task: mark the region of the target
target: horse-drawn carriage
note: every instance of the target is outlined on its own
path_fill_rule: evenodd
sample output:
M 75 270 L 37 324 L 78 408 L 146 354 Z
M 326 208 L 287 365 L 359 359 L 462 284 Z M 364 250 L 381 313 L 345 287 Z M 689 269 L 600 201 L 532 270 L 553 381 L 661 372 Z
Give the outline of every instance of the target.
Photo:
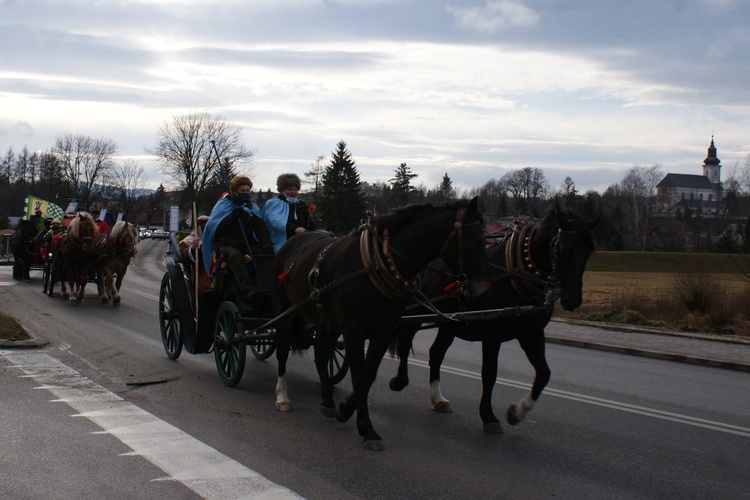
M 99 233 L 95 222 L 89 213 L 80 212 L 71 219 L 67 231 L 54 235 L 48 243 L 48 256 L 45 261 L 43 276 L 44 286 L 43 291 L 49 296 L 53 296 L 56 283 L 60 282 L 62 299 L 70 298 L 71 304 L 81 304 L 87 283 L 96 283 L 101 303 L 107 303 L 111 300 L 113 305 L 119 305 L 121 299 L 119 293 L 121 285 L 129 264 L 136 254 L 135 246 L 138 241 L 138 232 L 134 225 L 124 221 L 119 221 L 105 233 Z M 68 294 L 66 283 L 71 287 Z
M 218 374 L 225 385 L 233 386 L 240 382 L 244 372 L 247 345 L 257 360 L 265 360 L 275 352 L 275 330 L 272 326 L 262 327 L 274 318 L 270 292 L 270 275 L 274 255 L 257 255 L 253 257 L 252 266 L 257 291 L 249 300 L 243 300 L 238 291 L 237 285 L 230 273 L 218 266 L 211 287 L 204 292 L 199 290 L 198 279 L 195 272 L 195 263 L 183 257 L 178 243 L 185 233 L 172 233 L 164 260 L 166 270 L 161 283 L 159 297 L 159 316 L 161 336 L 165 352 L 170 359 L 176 360 L 184 348 L 191 354 L 214 353 Z M 345 377 L 348 367 L 342 343 L 338 342 L 331 351 L 328 365 L 331 377 L 337 382 Z M 310 346 L 314 341 L 314 331 L 311 327 L 308 332 Z
M 344 423 L 356 413 L 358 431 L 367 449 L 380 450 L 384 447 L 369 418 L 368 394 L 387 349 L 397 349 L 402 362 L 390 385 L 393 390 L 402 390 L 408 383 L 406 363 L 414 334 L 424 322 L 440 328 L 431 353 L 431 399 L 435 410 L 448 412 L 448 402 L 439 391 L 439 369 L 444 355 L 454 337 L 483 342 L 483 390 L 480 413 L 486 432 L 503 432 L 491 408 L 491 394 L 497 375 L 497 357 L 501 342 L 517 338 L 537 372 L 532 389 L 519 403 L 510 406 L 506 420 L 516 425 L 532 407 L 550 378 L 544 351 L 544 329 L 552 315 L 553 304 L 560 296 L 566 310 L 580 306 L 583 271 L 594 246 L 590 231 L 596 220 L 587 223 L 561 209 L 552 210 L 539 224 L 520 224 L 511 228 L 488 250 L 476 200 L 443 207 L 413 206 L 372 220 L 347 236 L 338 238 L 323 232 L 305 232 L 290 239 L 273 259 L 256 257 L 256 268 L 262 293 L 257 304 L 242 304 L 230 288 L 208 292 L 198 301 L 199 319 L 193 317 L 191 283 L 174 241 L 172 253 L 164 258 L 167 268 L 160 291 L 159 314 L 163 344 L 169 358 L 176 359 L 184 344 L 190 352 L 208 352 L 213 347 L 220 376 L 229 386 L 238 382 L 245 361 L 244 344 L 249 344 L 257 357 L 269 356 L 274 347 L 279 364 L 275 403 L 280 411 L 291 411 L 285 376 L 288 355 L 304 336 L 315 349 L 315 362 L 321 385 L 321 412 Z M 329 368 L 331 352 L 339 355 L 342 336 L 354 392 L 336 407 L 333 400 L 333 386 L 338 380 Z M 415 302 L 419 305 L 411 312 L 407 308 Z M 431 274 L 432 284 L 421 281 Z

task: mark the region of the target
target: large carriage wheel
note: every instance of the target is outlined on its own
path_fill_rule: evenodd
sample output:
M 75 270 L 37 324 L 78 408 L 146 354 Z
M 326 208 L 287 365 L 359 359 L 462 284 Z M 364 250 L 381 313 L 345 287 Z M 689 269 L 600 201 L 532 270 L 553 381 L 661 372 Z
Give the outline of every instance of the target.
M 342 381 L 345 377 L 349 369 L 349 362 L 345 355 L 345 350 L 343 340 L 341 336 L 339 336 L 329 357 L 328 364 L 328 373 L 332 383 L 335 385 Z
M 168 271 L 163 277 L 161 284 L 159 296 L 159 316 L 161 335 L 162 340 L 165 351 L 169 359 L 175 360 L 180 356 L 183 346 L 183 338 L 180 329 L 180 324 L 179 311 L 175 297 L 172 281 Z
M 241 380 L 244 371 L 246 356 L 246 345 L 238 339 L 236 333 L 244 327 L 237 319 L 239 312 L 238 308 L 232 301 L 225 301 L 219 307 L 216 317 L 214 343 L 214 349 L 215 359 L 219 375 L 226 386 L 233 387 Z
M 255 358 L 259 360 L 264 360 L 269 358 L 274 353 L 276 348 L 275 339 L 275 334 L 273 338 L 257 340 L 250 345 L 251 350 Z M 275 333 L 275 329 L 269 328 L 255 333 Z

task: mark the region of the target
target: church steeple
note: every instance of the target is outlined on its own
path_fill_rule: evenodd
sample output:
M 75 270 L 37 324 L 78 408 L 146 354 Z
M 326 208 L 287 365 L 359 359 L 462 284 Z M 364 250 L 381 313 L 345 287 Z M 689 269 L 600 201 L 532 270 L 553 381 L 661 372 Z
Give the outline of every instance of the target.
M 721 183 L 721 166 L 719 158 L 717 156 L 717 150 L 714 143 L 714 137 L 712 134 L 710 145 L 708 149 L 708 155 L 704 161 L 703 166 L 703 175 L 709 178 L 709 179 L 716 187 Z

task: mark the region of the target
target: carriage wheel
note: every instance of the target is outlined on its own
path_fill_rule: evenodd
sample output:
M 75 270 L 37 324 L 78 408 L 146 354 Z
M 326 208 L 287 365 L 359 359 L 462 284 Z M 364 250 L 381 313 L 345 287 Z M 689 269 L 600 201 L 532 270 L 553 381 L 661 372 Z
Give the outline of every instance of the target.
M 161 335 L 162 340 L 165 351 L 169 359 L 175 360 L 180 356 L 183 346 L 183 339 L 180 329 L 180 324 L 179 311 L 177 307 L 173 290 L 170 274 L 166 272 L 161 283 L 159 298 L 159 316 Z
M 226 386 L 233 387 L 241 380 L 244 371 L 246 356 L 246 347 L 244 343 L 238 340 L 236 333 L 243 328 L 242 323 L 236 321 L 240 311 L 232 301 L 225 301 L 219 307 L 216 317 L 214 343 L 214 349 L 215 359 L 219 375 Z
M 250 346 L 252 352 L 255 358 L 259 360 L 263 360 L 268 359 L 276 350 L 275 337 L 268 339 L 263 339 L 253 342 Z M 256 333 L 274 333 L 275 329 L 265 329 Z
M 328 372 L 332 384 L 337 384 L 344 379 L 349 369 L 349 362 L 345 355 L 345 350 L 343 340 L 340 336 L 337 340 L 330 354 L 328 362 Z
M 46 273 L 44 277 L 45 281 L 44 286 L 46 293 L 49 297 L 52 297 L 54 292 L 54 287 L 57 281 L 56 270 L 50 262 L 45 267 Z

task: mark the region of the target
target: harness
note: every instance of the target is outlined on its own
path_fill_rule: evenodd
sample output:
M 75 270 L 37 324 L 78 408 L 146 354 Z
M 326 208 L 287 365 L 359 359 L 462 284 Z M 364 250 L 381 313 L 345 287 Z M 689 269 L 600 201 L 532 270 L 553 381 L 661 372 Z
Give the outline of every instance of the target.
M 551 298 L 553 302 L 559 298 L 559 291 L 560 285 L 556 276 L 557 271 L 560 237 L 563 232 L 560 228 L 550 243 L 553 254 L 551 271 L 541 267 L 534 259 L 531 252 L 531 244 L 537 230 L 537 226 L 527 222 L 522 224 L 515 224 L 510 227 L 499 244 L 505 243 L 505 256 L 506 272 L 510 274 L 511 283 L 515 291 L 523 298 L 533 303 L 547 302 Z

